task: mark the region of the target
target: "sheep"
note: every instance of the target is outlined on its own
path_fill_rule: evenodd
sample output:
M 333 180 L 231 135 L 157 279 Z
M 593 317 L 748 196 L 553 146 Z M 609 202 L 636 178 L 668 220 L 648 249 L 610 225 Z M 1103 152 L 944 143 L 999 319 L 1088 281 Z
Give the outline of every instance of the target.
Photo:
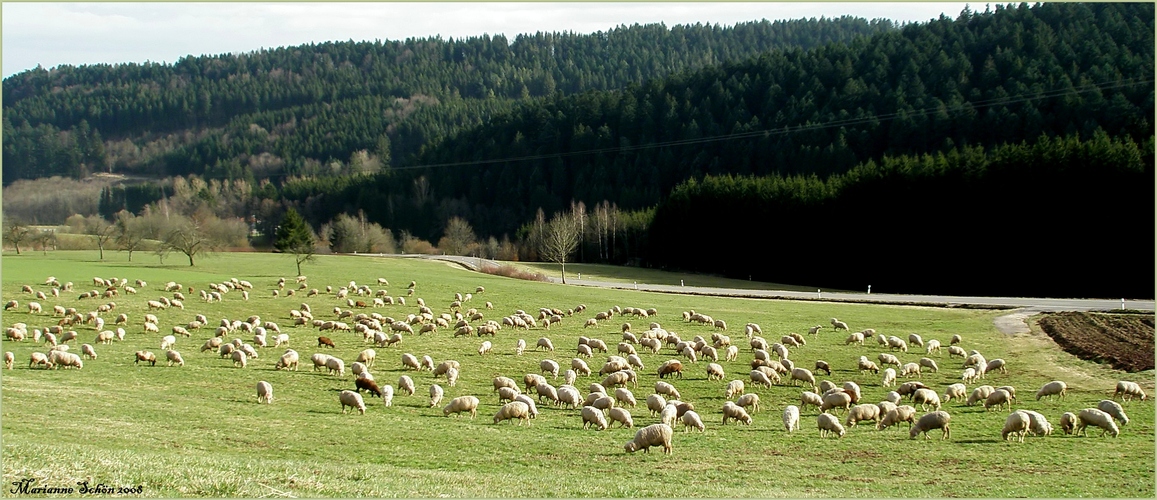
M 139 364 L 139 362 L 144 361 L 150 363 L 150 366 L 155 366 L 156 361 L 156 357 L 152 352 L 146 351 L 137 351 L 135 354 L 135 359 L 134 364 Z
M 167 366 L 171 366 L 175 363 L 179 366 L 184 366 L 184 362 L 182 356 L 178 351 L 172 350 L 166 351 Z
M 401 357 L 401 361 L 404 368 L 409 369 L 413 369 L 417 371 L 421 370 L 417 357 L 410 353 L 404 353 Z
M 732 345 L 728 346 L 725 352 L 725 361 L 734 361 L 738 358 L 739 348 L 736 346 Z
M 430 356 L 426 355 L 422 358 L 419 368 L 418 366 L 418 371 L 424 370 L 428 370 L 432 372 L 436 369 L 433 363 L 433 359 Z
M 938 366 L 936 362 L 930 358 L 924 357 L 919 360 L 919 367 L 925 368 L 929 368 L 934 373 L 938 372 Z M 916 372 L 919 374 L 919 371 Z
M 1106 432 L 1111 434 L 1115 439 L 1119 434 L 1119 430 L 1111 415 L 1101 410 L 1094 408 L 1081 409 L 1077 416 L 1078 418 L 1076 429 L 1076 435 L 1080 436 L 1083 431 L 1087 437 L 1086 426 L 1091 425 L 1101 428 L 1102 432 L 1101 436 L 1104 436 Z
M 911 333 L 908 337 L 908 343 L 920 347 L 924 347 L 924 342 L 921 336 L 915 333 Z
M 543 337 L 537 340 L 535 351 L 540 347 L 546 350 L 552 352 L 554 351 L 554 347 L 550 339 L 545 337 Z
M 1116 398 L 1119 394 L 1124 402 L 1133 397 L 1137 397 L 1143 401 L 1147 399 L 1147 395 L 1146 394 L 1137 383 L 1128 381 L 1118 381 L 1113 397 Z
M 625 388 L 617 388 L 614 395 L 615 401 L 622 403 L 631 407 L 635 407 L 637 404 L 637 402 L 631 391 Z
M 956 334 L 952 336 L 950 341 L 950 345 L 954 345 L 958 344 L 962 341 L 962 337 L 958 334 Z
M 921 366 L 917 363 L 907 363 L 904 364 L 900 374 L 900 376 L 908 377 L 913 376 L 921 376 Z
M 624 445 L 625 452 L 633 453 L 641 448 L 645 453 L 649 453 L 650 446 L 663 446 L 665 455 L 673 452 L 671 441 L 673 433 L 671 426 L 661 423 L 648 426 L 637 431 L 633 440 Z
M 1046 436 L 1051 435 L 1052 427 L 1046 418 L 1041 414 L 1034 411 L 1021 409 L 1014 413 L 1023 413 L 1027 415 L 1029 419 L 1029 426 L 1028 430 L 1030 434 L 1037 436 Z
M 67 352 L 64 350 L 54 350 L 49 352 L 49 361 L 53 368 L 55 369 L 62 366 L 65 367 L 71 367 L 79 369 L 83 369 L 83 362 L 80 356 Z M 68 346 L 60 346 L 64 348 Z
M 929 388 L 921 382 L 915 381 L 910 381 L 900 385 L 897 389 L 897 392 L 902 396 L 906 396 L 913 395 L 916 390 L 923 388 Z
M 96 359 L 97 355 L 95 351 L 93 346 L 89 344 L 82 344 L 81 349 L 82 356 L 86 356 L 91 359 Z M 6 362 L 6 366 L 11 364 Z
M 970 367 L 965 369 L 962 373 L 961 380 L 966 383 L 971 383 L 975 382 L 980 379 L 979 375 L 975 369 Z
M 1050 396 L 1059 395 L 1061 400 L 1064 400 L 1067 388 L 1067 384 L 1062 381 L 1053 381 L 1044 385 L 1036 394 L 1036 400 L 1040 400 L 1044 396 Z
M 951 344 L 948 348 L 949 357 L 958 356 L 963 358 L 967 355 L 964 350 L 959 347 Z
M 782 415 L 784 425 L 787 432 L 790 433 L 794 430 L 799 430 L 799 408 L 793 405 L 789 405 L 785 409 Z
M 923 432 L 926 440 L 931 438 L 926 434 L 933 429 L 942 429 L 942 439 L 946 439 L 950 438 L 950 423 L 951 417 L 947 412 L 941 411 L 936 411 L 924 415 L 917 420 L 915 424 L 910 430 L 910 439 L 915 439 L 917 435 Z
M 966 385 L 959 383 L 949 385 L 944 395 L 943 400 L 946 403 L 955 398 L 959 400 L 964 399 L 967 391 Z
M 882 353 L 878 355 L 878 359 L 881 365 L 894 365 L 898 368 L 902 366 L 902 364 L 896 356 L 886 353 Z
M 940 354 L 941 348 L 939 340 L 933 339 L 929 339 L 926 344 L 926 354 L 930 355 L 934 353 Z
M 394 394 L 394 390 L 393 386 L 387 384 L 387 385 L 381 387 L 380 389 L 382 398 L 386 407 L 392 406 L 392 401 Z
M 1015 387 L 1011 386 L 1002 386 L 997 388 L 997 390 L 1004 390 L 1009 393 L 1010 399 L 1013 403 L 1017 402 Z
M 245 368 L 247 365 L 248 357 L 244 351 L 240 350 L 233 350 L 230 355 L 234 366 L 238 366 L 241 368 Z
M 874 374 L 878 373 L 879 369 L 877 365 L 873 361 L 868 360 L 866 356 L 860 356 L 858 364 L 858 368 L 861 374 L 866 371 L 869 371 Z
M 992 386 L 985 385 L 974 388 L 966 403 L 969 407 L 977 402 L 986 400 L 987 397 L 992 394 L 995 390 Z
M 581 411 L 582 420 L 584 429 L 591 427 L 596 427 L 600 431 L 605 430 L 608 426 L 603 411 L 595 406 L 584 406 Z
M 819 330 L 822 328 L 822 325 L 816 325 L 816 326 L 809 328 L 808 333 L 812 335 L 818 335 Z
M 1008 440 L 1009 436 L 1019 438 L 1018 441 L 1024 443 L 1024 436 L 1028 431 L 1030 422 L 1029 415 L 1020 411 L 1010 413 L 1006 420 L 1003 428 L 1001 432 L 1002 440 Z
M 446 360 L 439 364 L 437 367 L 433 369 L 432 373 L 434 377 L 446 374 L 451 368 L 458 369 L 460 368 L 460 363 L 455 360 Z
M 647 397 L 646 404 L 652 416 L 659 414 L 667 404 L 667 403 L 664 397 L 658 394 L 652 394 Z
M 906 353 L 908 348 L 907 343 L 902 339 L 891 335 L 888 339 L 888 345 L 890 350 L 899 350 Z
M 737 379 L 729 382 L 725 389 L 725 399 L 731 399 L 733 396 L 743 394 L 745 391 L 745 385 L 743 381 Z
M 849 409 L 851 402 L 851 396 L 841 389 L 835 389 L 825 392 L 822 396 L 822 403 L 820 407 L 821 414 L 822 413 L 832 409 L 839 408 Z
M 406 375 L 402 375 L 398 381 L 398 390 L 405 393 L 409 396 L 413 396 L 415 393 L 415 385 L 412 379 Z
M 686 432 L 693 428 L 697 429 L 701 432 L 705 432 L 705 426 L 699 415 L 696 412 L 688 410 L 680 418 L 684 425 L 684 431 Z
M 437 384 L 434 384 L 429 387 L 430 401 L 429 407 L 431 408 L 435 407 L 441 403 L 444 394 L 444 390 Z
M 894 386 L 896 381 L 896 371 L 892 368 L 887 368 L 884 372 L 882 379 L 882 386 L 887 387 Z
M 6 369 L 10 370 L 13 369 L 14 359 L 14 353 L 9 351 L 4 353 L 5 370 Z
M 661 364 L 657 370 L 659 378 L 664 378 L 669 375 L 674 375 L 678 378 L 682 378 L 682 374 L 683 366 L 681 361 L 672 359 Z
M 814 376 L 810 371 L 804 368 L 795 368 L 791 370 L 791 377 L 792 385 L 796 385 L 793 383 L 797 380 L 804 382 L 815 388 L 816 385 Z
M 758 370 L 753 370 L 749 372 L 749 377 L 753 385 L 764 385 L 770 389 L 772 385 L 772 381 L 767 374 L 762 371 Z
M 882 401 L 876 404 L 879 410 L 879 416 L 881 417 L 885 416 L 888 412 L 897 408 L 898 407 L 895 403 L 888 401 Z
M 751 425 L 752 419 L 743 407 L 741 407 L 732 402 L 728 401 L 722 407 L 723 418 L 722 422 L 725 426 L 729 419 L 743 422 L 746 425 Z
M 987 410 L 994 406 L 999 410 L 1006 404 L 1011 412 L 1011 395 L 1006 390 L 1000 389 L 996 389 L 985 398 L 984 407 Z
M 327 346 L 331 348 L 336 348 L 334 342 L 330 338 L 323 336 L 318 336 L 318 347 Z
M 838 330 L 843 330 L 847 331 L 850 329 L 846 323 L 835 318 L 831 318 L 831 322 L 833 329 Z
M 266 381 L 259 381 L 256 385 L 257 396 L 259 404 L 263 402 L 267 404 L 272 404 L 273 398 L 273 389 L 271 384 Z
M 1066 412 L 1061 415 L 1060 421 L 1060 425 L 1063 432 L 1067 435 L 1073 433 L 1075 426 L 1077 422 L 1077 416 L 1070 412 Z
M 836 434 L 838 438 L 842 438 L 846 432 L 844 428 L 834 416 L 824 413 L 820 413 L 817 418 L 817 427 L 820 432 L 820 436 L 824 437 L 832 433 Z
M 927 411 L 927 406 L 929 405 L 933 406 L 936 410 L 940 410 L 941 403 L 938 395 L 934 390 L 925 388 L 915 389 L 913 396 L 913 404 L 920 403 L 922 410 Z
M 176 341 L 175 337 L 171 335 L 163 337 L 160 345 L 160 349 L 165 350 L 163 349 L 168 349 L 174 346 Z
M 1111 400 L 1101 400 L 1096 408 L 1110 415 L 1116 420 L 1120 422 L 1121 426 L 1125 426 L 1129 423 L 1129 419 L 1121 405 Z
M 33 314 L 42 313 L 42 307 L 39 303 L 35 302 L 30 302 L 27 306 L 29 310 L 29 314 Z
M 611 408 L 609 412 L 609 422 L 612 426 L 614 422 L 618 422 L 622 424 L 622 427 L 630 428 L 633 427 L 633 418 L 629 411 L 622 408 Z
M 353 391 L 343 390 L 339 395 L 339 400 L 342 406 L 342 413 L 346 414 L 346 406 L 357 410 L 359 414 L 365 414 L 365 405 L 362 396 L 358 393 Z
M 724 370 L 722 366 L 716 363 L 708 363 L 706 372 L 708 380 L 722 380 L 725 376 Z
M 458 415 L 462 412 L 469 412 L 471 420 L 475 417 L 479 403 L 479 399 L 474 396 L 461 396 L 453 399 L 443 407 L 443 414 L 448 417 L 452 413 Z
M 534 387 L 538 395 L 538 400 L 541 401 L 543 397 L 546 397 L 552 401 L 557 403 L 559 401 L 559 397 L 556 388 L 552 386 L 544 380 L 536 385 Z
M 849 345 L 854 343 L 862 346 L 864 341 L 864 337 L 862 333 L 858 332 L 849 334 L 845 341 L 845 345 Z
M 821 395 L 808 391 L 801 392 L 800 407 L 801 410 L 806 409 L 807 405 L 812 405 L 819 409 L 823 405 L 823 401 Z
M 374 363 L 376 359 L 376 351 L 373 349 L 365 349 L 358 354 L 356 361 L 363 363 L 368 367 L 373 367 Z
M 880 406 L 872 404 L 862 404 L 849 408 L 848 415 L 845 424 L 850 427 L 855 425 L 858 421 L 865 421 L 869 420 L 878 422 L 880 415 Z
M 989 372 L 993 372 L 998 370 L 1002 373 L 1007 373 L 1004 360 L 999 358 L 988 361 L 984 371 L 985 373 Z

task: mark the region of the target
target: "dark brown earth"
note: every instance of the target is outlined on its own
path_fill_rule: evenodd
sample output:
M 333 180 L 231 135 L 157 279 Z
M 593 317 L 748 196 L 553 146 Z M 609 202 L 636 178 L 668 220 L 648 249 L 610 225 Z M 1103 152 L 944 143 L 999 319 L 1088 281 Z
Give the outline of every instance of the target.
M 1128 372 L 1135 372 L 1154 369 L 1154 313 L 1118 314 L 1079 312 L 1061 312 L 1049 314 L 1039 320 L 1040 327 L 1066 351 L 1082 359 L 1109 364 L 1114 368 Z

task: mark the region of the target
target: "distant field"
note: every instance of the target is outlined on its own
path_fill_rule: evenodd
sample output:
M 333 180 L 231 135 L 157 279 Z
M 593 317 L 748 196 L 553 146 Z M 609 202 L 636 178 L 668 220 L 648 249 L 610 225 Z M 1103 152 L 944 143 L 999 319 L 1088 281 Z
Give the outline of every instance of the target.
M 700 287 L 766 290 L 816 291 L 817 287 L 742 280 L 699 274 L 669 272 L 645 268 L 591 264 L 567 264 L 566 269 L 567 279 L 575 279 L 623 283 L 630 283 L 634 282 L 661 285 L 680 285 Z M 555 278 L 561 277 L 561 267 L 554 263 L 517 262 L 511 264 L 516 266 L 534 270 Z M 830 289 L 831 292 L 845 292 L 848 290 Z
M 1065 436 L 1059 429 L 1060 413 L 1093 406 L 1111 395 L 1117 379 L 1136 380 L 1153 395 L 1153 370 L 1130 375 L 1065 353 L 1037 327 L 1028 335 L 1007 337 L 992 326 L 998 311 L 706 297 L 598 289 L 507 279 L 417 259 L 322 256 L 302 269 L 319 297 L 273 295 L 281 276 L 293 287 L 296 270 L 291 256 L 256 253 L 219 254 L 199 260 L 193 269 L 171 256 L 163 267 L 152 254 L 128 261 L 123 253 L 109 252 L 101 263 L 93 250 L 2 255 L 2 295 L 20 305 L 2 316 L 3 325 L 26 322 L 30 329 L 54 325 L 53 305 L 91 311 L 110 299 L 77 299 L 79 293 L 94 289 L 93 276 L 148 281 L 135 295 L 120 295 L 106 321 L 127 313 L 126 341 L 96 346 L 97 360 L 85 360 L 83 370 L 28 369 L 29 354 L 48 351 L 47 346 L 5 340 L 3 350 L 15 353 L 15 369 L 2 371 L 1 427 L 4 483 L 32 478 L 37 486 L 74 487 L 77 481 L 143 487 L 143 496 L 279 497 L 900 497 L 1154 497 L 1154 410 L 1152 400 L 1124 404 L 1131 419 L 1115 440 L 1091 428 L 1088 437 Z M 1019 400 L 1015 407 L 1041 411 L 1057 429 L 1052 436 L 1002 443 L 999 433 L 1008 413 L 951 401 L 941 408 L 952 415 L 951 439 L 909 440 L 906 425 L 877 432 L 869 421 L 850 428 L 842 439 L 818 437 L 815 408 L 802 411 L 800 432 L 785 433 L 780 416 L 787 404 L 799 405 L 800 385 L 754 386 L 748 376 L 752 357 L 742 325 L 758 322 L 770 344 L 789 332 L 803 333 L 809 343 L 790 351 L 797 366 L 811 369 L 818 358 L 830 362 L 834 372 L 816 379 L 860 383 L 865 402 L 877 403 L 886 395 L 878 376 L 857 371 L 856 358 L 887 352 L 870 339 L 864 346 L 843 344 L 846 332 L 833 333 L 828 321 L 836 316 L 856 331 L 872 327 L 882 334 L 947 341 L 954 333 L 963 336 L 963 348 L 1007 361 L 1008 374 L 989 374 L 983 384 L 1015 386 Z M 492 424 L 499 400 L 492 392 L 492 378 L 502 374 L 520 381 L 546 358 L 569 367 L 580 335 L 604 340 L 614 352 L 624 322 L 640 336 L 652 321 L 685 339 L 717 332 L 711 327 L 683 322 L 680 313 L 691 309 L 727 321 L 730 341 L 741 348 L 736 362 L 719 361 L 728 374 L 723 381 L 707 381 L 705 360 L 688 366 L 682 379 L 670 380 L 705 420 L 706 432 L 686 433 L 677 425 L 671 455 L 624 452 L 636 429 L 583 430 L 579 410 L 542 404 L 532 425 Z M 588 307 L 549 329 L 502 329 L 494 338 L 452 337 L 451 330 L 405 337 L 398 347 L 378 347 L 373 373 L 379 383 L 395 385 L 402 374 L 415 379 L 417 395 L 396 395 L 391 408 L 368 396 L 366 415 L 341 414 L 337 393 L 354 387 L 352 375 L 338 377 L 310 368 L 309 357 L 317 351 L 339 356 L 349 365 L 368 344 L 353 332 L 328 332 L 337 348 L 317 349 L 317 328 L 292 326 L 288 312 L 308 302 L 317 319 L 335 320 L 334 308 L 350 308 L 333 294 L 352 280 L 406 299 L 406 304 L 354 310 L 399 318 L 418 313 L 419 297 L 437 314 L 448 313 L 456 292 L 474 296 L 462 305 L 497 321 L 519 309 Z M 241 321 L 254 314 L 279 324 L 304 362 L 299 371 L 275 371 L 273 364 L 285 348 L 261 348 L 245 369 L 200 348 L 214 331 L 206 327 L 176 341 L 186 366 L 166 367 L 159 341 L 173 326 L 186 325 L 199 312 L 215 326 L 223 318 Z M 641 405 L 630 409 L 636 428 L 658 422 L 642 403 L 653 391 L 658 364 L 677 357 L 669 345 L 656 355 L 642 350 L 638 386 L 629 388 Z M 738 378 L 762 400 L 750 426 L 720 423 L 726 382 Z M 399 359 L 404 352 L 462 363 L 461 376 L 455 388 L 426 372 L 404 371 Z M 429 405 L 428 388 L 435 382 L 445 389 L 445 399 L 475 394 L 482 402 L 476 419 L 448 417 Z M 166 280 L 183 284 L 186 308 L 157 311 L 161 334 L 143 334 L 144 302 L 173 295 L 161 290 Z M 232 277 L 254 283 L 249 301 L 230 291 L 220 303 L 199 300 L 199 290 Z M 961 360 L 932 354 L 941 369 L 918 378 L 939 393 L 959 379 Z M 40 300 L 45 314 L 29 314 L 23 284 L 48 293 L 48 276 L 76 285 L 57 299 Z M 617 317 L 588 329 L 583 322 L 616 306 L 658 309 L 657 317 Z M 1059 378 L 1070 385 L 1066 401 L 1033 398 L 1042 384 Z M 596 352 L 586 363 L 597 373 L 574 383 L 584 395 L 608 355 Z M 257 404 L 254 386 L 261 379 L 274 385 L 274 405 Z M 136 350 L 151 350 L 162 360 L 155 367 L 132 363 Z M 82 343 L 92 343 L 97 331 L 89 324 L 75 326 Z M 912 363 L 927 354 L 917 347 L 896 356 Z M 554 353 L 532 349 L 540 336 L 553 340 Z M 493 354 L 477 355 L 482 339 L 494 342 Z M 513 353 L 519 337 L 530 345 L 521 357 Z M 253 343 L 253 336 L 237 331 L 226 336 Z M 825 325 L 815 337 L 805 333 L 813 325 Z

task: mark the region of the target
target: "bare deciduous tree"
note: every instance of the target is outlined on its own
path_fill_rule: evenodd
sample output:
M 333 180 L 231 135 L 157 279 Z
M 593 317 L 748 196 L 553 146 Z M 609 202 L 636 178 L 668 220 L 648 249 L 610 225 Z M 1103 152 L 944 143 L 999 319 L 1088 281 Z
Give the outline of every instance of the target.
M 32 235 L 32 231 L 29 226 L 18 220 L 12 217 L 8 216 L 4 218 L 4 240 L 15 248 L 17 254 L 20 255 L 20 244 L 29 240 Z
M 562 281 L 565 285 L 565 264 L 580 242 L 581 237 L 578 224 L 572 214 L 561 213 L 555 215 L 543 228 L 539 245 L 539 251 L 541 256 L 549 261 L 559 263 L 562 268 Z

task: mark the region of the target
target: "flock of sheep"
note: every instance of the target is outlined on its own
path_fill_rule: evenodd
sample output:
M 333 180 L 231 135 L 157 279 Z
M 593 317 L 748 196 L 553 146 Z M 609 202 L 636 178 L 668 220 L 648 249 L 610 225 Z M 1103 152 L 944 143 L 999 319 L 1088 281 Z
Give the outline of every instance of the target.
M 134 318 L 119 311 L 115 300 L 132 301 L 151 288 L 142 280 L 93 278 L 94 289 L 79 296 L 73 308 L 60 296 L 75 287 L 49 276 L 42 291 L 26 284 L 21 292 L 35 297 L 22 308 L 18 299 L 8 301 L 4 310 L 27 314 L 6 327 L 6 341 L 43 343 L 50 350 L 30 353 L 28 367 L 83 369 L 85 359 L 98 360 L 96 346 L 145 338 L 156 342 L 168 366 L 185 367 L 187 357 L 177 350 L 182 338 L 207 337 L 200 349 L 241 369 L 263 360 L 262 351 L 289 344 L 292 331 L 297 348 L 317 340 L 317 351 L 335 350 L 337 345 L 364 347 L 349 364 L 352 386 L 338 394 L 341 412 L 367 413 L 365 393 L 389 410 L 396 396 L 413 397 L 419 393 L 415 379 L 424 371 L 446 383 L 429 385 L 429 409 L 441 406 L 442 414 L 476 416 L 485 398 L 499 398 L 493 421 L 531 425 L 542 410 L 554 412 L 599 432 L 617 424 L 625 428 L 641 427 L 623 447 L 626 453 L 658 447 L 671 454 L 673 428 L 705 432 L 705 421 L 751 425 L 757 411 L 772 407 L 771 388 L 802 385 L 798 404 L 782 407 L 783 428 L 789 433 L 799 431 L 801 419 L 811 405 L 819 435 L 843 437 L 860 422 L 873 422 L 876 431 L 907 422 L 911 439 L 939 428 L 944 439 L 951 437 L 948 403 L 1010 412 L 1000 433 L 1003 440 L 1051 435 L 1053 426 L 1041 412 L 1013 408 L 1018 402 L 1014 386 L 979 385 L 968 392 L 967 386 L 1012 370 L 1002 358 L 989 360 L 977 350 L 966 351 L 960 334 L 942 342 L 912 333 L 906 339 L 868 329 L 853 332 L 846 322 L 831 318 L 830 329 L 843 332 L 843 343 L 872 351 L 873 339 L 881 352 L 876 356 L 797 364 L 800 351 L 814 357 L 838 341 L 819 324 L 807 329 L 807 336 L 787 332 L 770 343 L 758 323 L 747 323 L 733 341 L 725 321 L 692 311 L 682 312 L 680 330 L 700 333 L 685 338 L 657 323 L 657 309 L 616 306 L 591 314 L 583 304 L 568 310 L 544 306 L 531 313 L 519 309 L 500 319 L 487 319 L 494 305 L 487 301 L 482 310 L 467 307 L 474 294 L 483 295 L 483 286 L 434 308 L 418 297 L 404 315 L 390 317 L 376 311 L 388 305 L 400 313 L 417 285 L 411 281 L 405 298 L 350 281 L 346 286 L 309 289 L 306 277 L 276 282 L 272 295 L 282 300 L 298 292 L 334 307 L 316 315 L 308 303 L 272 315 L 293 325 L 286 329 L 258 315 L 212 323 L 205 315 L 188 313 L 190 321 L 164 327 L 153 312 L 197 307 L 184 296 L 196 290 L 171 281 L 158 288 L 169 295 L 143 301 L 147 312 Z M 1063 413 L 1056 421 L 1065 434 L 1086 434 L 1090 425 L 1116 437 L 1129 420 L 1121 403 L 1148 397 L 1137 383 L 1121 381 L 1112 396 L 1093 407 Z M 462 394 L 443 401 L 462 377 L 477 377 L 472 360 L 501 353 L 528 358 L 523 371 L 493 377 L 490 394 Z M 574 322 L 596 330 L 616 318 L 615 341 L 580 335 L 568 362 L 548 358 L 560 354 L 549 334 L 551 326 Z M 488 335 L 460 362 L 401 352 L 406 344 L 421 345 L 423 337 L 462 343 Z M 689 372 L 719 386 L 723 405 L 685 402 L 677 387 Z M 203 303 L 250 299 L 251 282 L 235 279 L 200 287 Z M 400 375 L 395 384 L 380 384 L 372 373 L 379 361 L 378 350 L 394 349 Z M 344 380 L 347 364 L 340 356 L 318 352 L 309 357 L 313 369 Z M 918 379 L 951 366 L 959 357 L 961 381 L 944 387 L 943 395 Z M 302 355 L 287 348 L 270 363 L 276 371 L 297 371 Z M 1035 398 L 1066 398 L 1068 384 L 1059 380 L 1042 385 Z M 864 400 L 864 377 L 890 391 L 877 403 Z M 262 379 L 254 390 L 259 403 L 274 404 L 274 384 Z M 145 348 L 134 353 L 133 364 L 155 366 L 159 356 Z M 832 377 L 833 371 L 858 374 L 860 382 L 816 380 L 817 373 Z M 91 330 L 93 342 L 79 345 L 80 356 L 70 351 L 69 341 L 78 343 L 83 330 Z M 653 379 L 653 392 L 639 399 L 635 395 L 641 382 Z M 520 335 L 541 332 L 531 351 Z M 900 359 L 919 347 L 925 355 L 906 363 Z M 5 368 L 13 369 L 15 354 L 5 351 Z M 625 319 L 649 321 L 646 329 L 637 328 Z M 647 369 L 644 356 L 664 360 Z M 642 401 L 650 414 L 631 412 Z M 596 377 L 581 390 L 577 379 Z M 46 311 L 41 302 L 60 302 Z M 728 369 L 743 374 L 729 380 Z M 389 286 L 388 280 L 379 277 L 377 286 Z

